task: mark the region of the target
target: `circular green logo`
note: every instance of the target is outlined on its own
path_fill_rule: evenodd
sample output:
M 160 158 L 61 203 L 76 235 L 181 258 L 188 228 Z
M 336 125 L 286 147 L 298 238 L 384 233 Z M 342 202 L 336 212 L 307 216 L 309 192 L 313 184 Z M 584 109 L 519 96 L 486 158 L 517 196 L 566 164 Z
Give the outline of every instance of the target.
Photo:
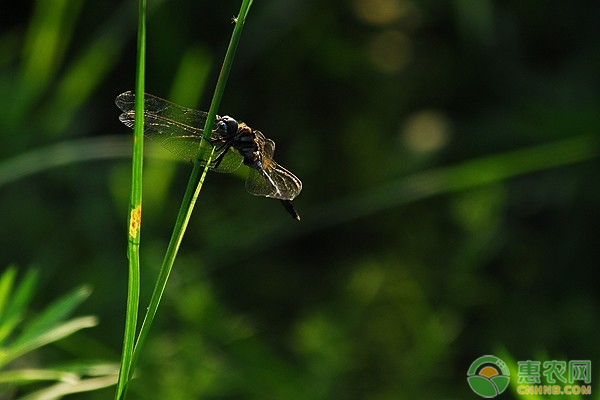
M 487 355 L 479 358 L 472 363 L 470 367 L 467 376 L 468 382 L 472 390 L 477 394 L 485 398 L 493 398 L 505 391 L 510 381 L 510 374 L 507 365 L 500 359 L 494 356 Z

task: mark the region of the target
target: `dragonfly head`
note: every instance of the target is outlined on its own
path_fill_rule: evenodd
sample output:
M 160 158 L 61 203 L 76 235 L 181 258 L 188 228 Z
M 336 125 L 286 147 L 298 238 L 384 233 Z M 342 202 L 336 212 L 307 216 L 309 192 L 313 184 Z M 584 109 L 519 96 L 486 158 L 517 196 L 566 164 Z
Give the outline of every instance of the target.
M 221 136 L 226 138 L 233 137 L 237 133 L 238 129 L 238 122 L 234 119 L 228 116 L 222 116 L 217 123 L 218 131 Z

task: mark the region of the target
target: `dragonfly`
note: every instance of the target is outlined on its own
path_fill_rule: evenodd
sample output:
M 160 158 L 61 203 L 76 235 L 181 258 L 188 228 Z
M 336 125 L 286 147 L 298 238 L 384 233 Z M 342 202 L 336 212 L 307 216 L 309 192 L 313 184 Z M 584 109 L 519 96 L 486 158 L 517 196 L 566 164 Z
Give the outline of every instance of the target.
M 216 172 L 229 173 L 235 171 L 243 164 L 251 168 L 245 183 L 246 190 L 251 194 L 280 200 L 286 211 L 296 220 L 301 219 L 291 201 L 302 191 L 302 182 L 292 173 L 274 161 L 275 143 L 261 132 L 229 116 L 221 116 L 217 115 L 208 139 L 204 139 L 204 127 L 208 114 L 205 112 L 187 108 L 150 94 L 144 94 L 144 135 L 180 157 L 195 163 L 200 144 L 207 141 L 214 151 L 208 168 Z M 135 112 L 135 93 L 130 90 L 117 96 L 115 103 L 123 112 L 119 117 L 120 121 L 130 128 L 134 128 Z M 208 163 L 208 156 L 198 160 L 203 167 Z

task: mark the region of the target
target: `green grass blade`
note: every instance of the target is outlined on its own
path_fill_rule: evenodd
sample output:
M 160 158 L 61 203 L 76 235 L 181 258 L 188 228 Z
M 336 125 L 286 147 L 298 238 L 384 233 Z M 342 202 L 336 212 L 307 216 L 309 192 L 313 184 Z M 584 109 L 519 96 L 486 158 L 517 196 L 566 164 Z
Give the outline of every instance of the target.
M 96 137 L 65 141 L 22 153 L 8 159 L 0 161 L 0 187 L 37 173 L 44 172 L 52 168 L 94 160 L 125 158 L 131 158 L 131 138 L 112 135 L 103 137 Z M 162 156 L 162 152 L 155 152 L 157 156 Z
M 373 189 L 338 200 L 314 213 L 313 223 L 307 223 L 305 229 L 316 230 L 348 222 L 387 209 L 437 195 L 453 193 L 500 182 L 530 173 L 573 164 L 592 159 L 598 155 L 598 135 L 582 135 L 575 137 L 470 160 L 456 165 L 422 171 Z
M 14 266 L 9 266 L 4 272 L 0 278 L 0 325 L 5 316 L 4 312 L 7 306 L 15 279 L 17 270 Z
M 132 367 L 129 374 L 132 374 L 157 311 L 175 260 L 195 203 L 202 186 L 210 162 L 210 158 L 200 175 L 201 166 L 198 162 L 194 164 L 175 225 L 151 299 L 136 343 Z M 211 103 L 204 129 L 204 134 L 206 138 L 210 135 L 217 111 L 222 98 L 235 53 L 252 0 L 243 0 L 233 33 L 227 51 Z M 198 150 L 198 159 L 202 158 L 206 149 L 201 145 Z
M 30 338 L 26 341 L 19 341 L 19 344 L 10 347 L 0 354 L 0 367 L 15 359 L 27 353 L 50 343 L 60 340 L 82 329 L 92 327 L 97 325 L 97 318 L 90 316 L 86 316 L 73 319 L 58 325 L 53 328 L 40 333 L 39 335 Z
M 28 270 L 25 276 L 14 290 L 8 287 L 5 289 L 9 297 L 6 301 L 3 311 L 0 315 L 0 324 L 4 321 L 8 321 L 17 322 L 21 320 L 26 311 L 29 304 L 33 297 L 36 286 L 37 286 L 38 274 L 36 270 Z M 9 283 L 14 284 L 14 278 L 8 278 L 6 283 L 2 283 L 7 286 Z M 6 272 L 9 274 L 13 274 L 10 269 Z
M 125 398 L 129 381 L 132 375 L 131 371 L 134 367 L 132 365 L 138 318 L 140 287 L 140 264 L 139 253 L 142 213 L 142 181 L 143 159 L 144 99 L 145 71 L 146 21 L 146 0 L 138 0 L 139 9 L 138 22 L 136 92 L 134 136 L 132 168 L 132 181 L 131 185 L 128 239 L 128 249 L 127 253 L 129 264 L 127 306 L 121 363 L 117 387 L 115 394 L 115 399 Z
M 12 386 L 34 382 L 43 381 L 55 381 L 74 382 L 78 379 L 77 375 L 70 372 L 50 369 L 20 369 L 16 370 L 12 370 L 0 372 L 0 384 L 9 384 Z
M 25 326 L 19 336 L 18 342 L 13 343 L 15 346 L 26 342 L 57 326 L 62 321 L 69 317 L 72 312 L 88 297 L 91 291 L 88 287 L 84 286 L 74 290 L 55 301 L 49 306 L 39 315 Z
M 17 271 L 14 266 L 9 266 L 5 271 L 0 278 L 0 347 L 4 347 L 3 344 L 4 340 L 13 332 L 21 319 L 21 316 L 14 313 L 10 314 L 6 311 L 9 306 L 11 298 L 10 296 L 15 282 Z
M 20 400 L 43 400 L 58 399 L 70 394 L 94 391 L 114 385 L 117 379 L 117 376 L 104 376 L 95 378 L 81 379 L 74 383 L 59 383 L 47 388 L 45 388 L 20 398 Z
M 22 318 L 19 314 L 5 318 L 0 321 L 0 347 L 4 347 L 4 343 L 6 340 L 17 327 L 20 322 L 21 322 Z
M 64 71 L 57 81 L 55 89 L 51 91 L 48 103 L 44 108 L 42 116 L 44 125 L 48 134 L 58 136 L 65 130 L 70 122 L 78 116 L 78 110 L 93 96 L 94 92 L 120 60 L 123 51 L 128 42 L 127 38 L 131 35 L 130 19 L 135 16 L 135 7 L 129 2 L 123 2 L 119 6 L 114 8 L 111 16 L 100 25 L 95 28 L 94 32 L 90 32 L 88 39 L 80 52 L 74 56 L 73 61 L 65 65 Z
M 71 38 L 75 24 L 83 2 L 68 0 L 61 0 L 53 1 L 39 0 L 35 2 L 33 14 L 26 36 L 24 46 L 22 72 L 19 85 L 14 100 L 11 104 L 12 110 L 7 113 L 7 117 L 13 123 L 21 121 L 35 102 L 46 90 L 63 61 L 67 46 Z
M 62 396 L 71 393 L 93 390 L 92 387 L 97 389 L 110 386 L 115 384 L 117 380 L 118 368 L 118 364 L 93 361 L 81 362 L 42 369 L 34 369 L 30 368 L 2 371 L 0 373 L 0 385 L 13 388 L 21 386 L 27 386 L 33 383 L 41 384 L 45 382 L 56 383 L 52 385 L 31 393 L 26 397 L 20 398 L 41 399 L 55 399 L 57 395 Z
M 180 104 L 188 104 L 190 105 L 197 104 L 206 86 L 213 61 L 212 53 L 202 47 L 194 46 L 190 46 L 182 56 L 181 61 L 175 74 L 175 78 L 170 91 L 169 98 Z M 189 82 L 194 82 L 194 86 L 190 86 Z
M 17 287 L 13 294 L 11 302 L 7 305 L 6 314 L 10 315 L 13 313 L 19 313 L 24 312 L 29 303 L 33 297 L 38 281 L 38 274 L 37 270 L 28 270 L 25 276 Z

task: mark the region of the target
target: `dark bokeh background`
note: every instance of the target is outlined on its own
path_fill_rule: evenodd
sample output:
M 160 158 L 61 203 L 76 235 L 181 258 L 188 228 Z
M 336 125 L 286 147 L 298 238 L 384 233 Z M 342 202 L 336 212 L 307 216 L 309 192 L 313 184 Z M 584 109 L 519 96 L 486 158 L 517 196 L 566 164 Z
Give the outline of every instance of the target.
M 211 174 L 202 192 L 131 393 L 132 398 L 191 399 L 344 399 L 475 398 L 465 379 L 469 364 L 484 353 L 519 360 L 599 360 L 596 333 L 600 327 L 597 282 L 600 189 L 597 138 L 600 125 L 600 5 L 597 1 L 383 0 L 257 0 L 251 10 L 219 112 L 245 121 L 277 142 L 276 160 L 301 178 L 305 187 L 295 203 L 304 221 L 295 224 L 275 201 L 246 195 L 241 176 Z M 39 364 L 77 358 L 118 360 L 123 331 L 127 275 L 126 216 L 130 177 L 127 141 L 132 132 L 118 122 L 114 96 L 134 87 L 136 6 L 133 1 L 38 0 L 3 5 L 0 39 L 0 211 L 0 269 L 10 264 L 41 269 L 42 283 L 36 301 L 39 306 L 85 282 L 95 290 L 80 312 L 98 315 L 102 324 L 40 354 Z M 240 1 L 149 0 L 146 91 L 190 107 L 207 109 Z M 191 166 L 165 158 L 166 151 L 150 147 L 145 169 L 142 247 L 142 296 L 147 302 L 174 222 Z M 112 397 L 111 389 L 86 395 L 85 399 Z

